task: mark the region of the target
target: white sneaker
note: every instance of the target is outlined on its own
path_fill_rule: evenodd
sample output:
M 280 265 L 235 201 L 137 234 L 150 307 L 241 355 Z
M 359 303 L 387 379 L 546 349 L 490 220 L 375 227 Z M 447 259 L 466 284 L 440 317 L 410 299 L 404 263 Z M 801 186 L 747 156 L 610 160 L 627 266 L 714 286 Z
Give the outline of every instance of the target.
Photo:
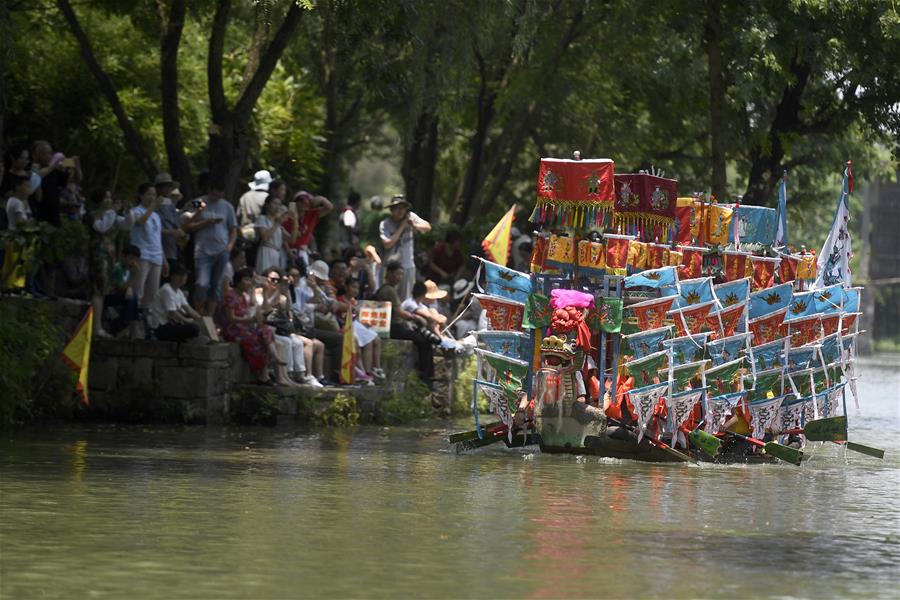
M 315 377 L 309 375 L 302 377 L 302 383 L 307 385 L 311 385 L 311 386 L 320 388 L 324 387 Z
M 384 372 L 381 368 L 372 368 L 372 373 L 376 378 L 381 379 L 386 379 L 386 376 Z

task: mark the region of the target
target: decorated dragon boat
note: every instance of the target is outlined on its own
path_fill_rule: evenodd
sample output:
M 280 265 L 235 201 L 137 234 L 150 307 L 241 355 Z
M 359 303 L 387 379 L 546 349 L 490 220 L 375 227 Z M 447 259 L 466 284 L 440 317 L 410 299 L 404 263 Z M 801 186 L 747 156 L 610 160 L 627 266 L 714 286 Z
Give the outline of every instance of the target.
M 847 441 L 847 389 L 858 407 L 855 367 L 861 288 L 851 286 L 849 218 L 853 183 L 851 165 L 847 164 L 831 230 L 820 254 L 787 244 L 787 173 L 780 183 L 777 209 L 721 202 L 707 194 L 678 195 L 678 182 L 655 172 L 617 174 L 611 159 L 573 159 L 541 158 L 537 181 L 536 203 L 529 219 L 536 231 L 529 273 L 506 267 L 506 253 L 493 254 L 487 239 L 474 298 L 485 310 L 490 327 L 479 332 L 472 400 L 475 430 L 449 436 L 458 451 L 502 441 L 509 447 L 537 445 L 541 452 L 589 455 L 647 461 L 786 462 L 801 464 L 808 442 L 832 442 L 880 458 L 884 451 Z M 487 397 L 491 422 L 482 426 L 478 398 Z M 514 206 L 495 231 L 512 224 Z

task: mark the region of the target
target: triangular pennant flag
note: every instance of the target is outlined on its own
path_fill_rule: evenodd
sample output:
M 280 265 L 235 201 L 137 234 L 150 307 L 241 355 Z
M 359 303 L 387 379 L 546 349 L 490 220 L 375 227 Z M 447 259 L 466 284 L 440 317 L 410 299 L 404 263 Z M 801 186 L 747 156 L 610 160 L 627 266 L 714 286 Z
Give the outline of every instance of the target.
M 640 329 L 645 330 L 655 329 L 663 326 L 667 314 L 677 297 L 675 296 L 669 296 L 640 302 L 629 307 L 637 318 Z
M 637 438 L 638 442 L 642 439 L 648 424 L 660 399 L 666 394 L 668 387 L 666 383 L 646 386 L 630 390 L 628 395 L 633 406 L 638 427 L 638 434 Z
M 851 170 L 849 163 L 844 172 L 842 186 L 831 229 L 817 260 L 817 273 L 815 283 L 813 287 L 818 289 L 837 284 L 843 284 L 846 288 L 851 285 L 850 259 L 852 255 L 849 223 L 850 217 L 849 195 L 851 191 Z
M 751 430 L 755 438 L 762 438 L 766 432 L 772 430 L 773 425 L 777 418 L 779 413 L 779 409 L 784 399 L 783 395 L 770 400 L 758 401 L 751 401 L 749 405 Z
M 716 395 L 720 395 L 733 392 L 741 391 L 742 379 L 742 375 L 741 370 L 743 366 L 744 356 L 737 359 L 714 367 L 706 371 L 706 382 L 711 394 Z
M 93 327 L 93 307 L 89 307 L 85 315 L 62 352 L 62 358 L 77 374 L 76 390 L 79 392 L 83 405 L 89 405 L 88 388 L 89 366 Z
M 482 242 L 482 247 L 488 259 L 502 266 L 507 265 L 511 244 L 511 235 L 515 214 L 516 205 L 514 204 L 487 235 Z
M 793 288 L 792 283 L 785 283 L 770 288 L 754 292 L 750 295 L 749 316 L 750 320 L 767 315 L 790 305 L 792 300 Z
M 551 316 L 550 299 L 540 294 L 531 293 L 525 303 L 522 325 L 523 328 L 530 329 L 540 329 L 548 327 L 550 324 Z

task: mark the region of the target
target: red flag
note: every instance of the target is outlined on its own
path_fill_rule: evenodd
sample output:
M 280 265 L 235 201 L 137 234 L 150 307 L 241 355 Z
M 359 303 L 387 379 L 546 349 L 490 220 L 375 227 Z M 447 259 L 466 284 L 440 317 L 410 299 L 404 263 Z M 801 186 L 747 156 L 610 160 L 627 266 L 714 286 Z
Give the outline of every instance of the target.
M 800 261 L 800 257 L 796 257 L 788 254 L 781 254 L 781 260 L 779 270 L 779 283 L 785 283 L 797 280 L 797 272 Z
M 652 269 L 661 268 L 664 264 L 664 257 L 665 253 L 668 248 L 667 246 L 660 244 L 648 243 L 648 263 L 647 268 Z
M 823 332 L 823 336 L 826 337 L 835 333 L 836 333 L 839 327 L 841 316 L 840 314 L 833 314 L 829 315 L 821 315 L 821 324 Z
M 606 234 L 606 269 L 613 269 L 626 269 L 628 253 L 629 241 L 634 238 L 631 236 L 622 236 Z
M 842 335 L 849 335 L 856 321 L 857 317 L 860 313 L 844 313 L 841 315 L 840 326 Z
M 708 320 L 710 330 L 717 333 L 719 337 L 730 337 L 735 335 L 737 327 L 741 322 L 744 316 L 747 301 L 724 308 L 717 313 L 709 317 Z M 718 339 L 714 335 L 712 339 Z
M 724 254 L 724 275 L 726 281 L 733 281 L 747 277 L 747 260 L 750 254 L 742 252 L 726 251 Z
M 816 314 L 811 316 L 785 321 L 791 340 L 790 341 L 792 347 L 798 347 L 812 342 L 816 340 L 821 330 L 820 321 L 820 315 Z
M 750 320 L 748 326 L 753 335 L 753 345 L 756 346 L 771 342 L 781 337 L 781 329 L 787 309 L 786 307 L 768 315 Z
M 773 286 L 775 282 L 775 265 L 780 262 L 780 259 L 775 258 L 759 257 L 751 256 L 750 259 L 753 269 L 753 273 L 751 282 L 752 290 L 757 291 L 763 289 L 767 289 Z
M 667 313 L 678 296 L 668 296 L 645 301 L 632 305 L 630 308 L 634 313 L 638 320 L 640 330 L 646 331 L 652 329 L 656 329 L 663 326 Z
M 669 313 L 672 317 L 675 324 L 678 337 L 697 334 L 707 330 L 709 314 L 715 303 L 713 300 L 702 304 L 698 304 L 679 309 L 674 310 Z
M 687 246 L 677 246 L 682 253 L 682 264 L 679 270 L 679 279 L 692 279 L 702 277 L 702 259 L 706 249 Z

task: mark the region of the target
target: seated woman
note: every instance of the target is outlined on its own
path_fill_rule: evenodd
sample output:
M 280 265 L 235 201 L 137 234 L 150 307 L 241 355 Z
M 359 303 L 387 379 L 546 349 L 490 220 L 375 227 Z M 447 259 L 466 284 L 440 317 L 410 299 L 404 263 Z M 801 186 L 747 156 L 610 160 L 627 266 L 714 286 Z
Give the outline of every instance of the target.
M 338 291 L 336 312 L 338 316 L 339 323 L 344 324 L 347 308 L 353 311 L 353 326 L 354 336 L 359 349 L 358 354 L 361 358 L 362 367 L 357 365 L 357 374 L 363 381 L 370 381 L 374 378 L 383 380 L 385 375 L 381 368 L 381 342 L 377 333 L 365 325 L 359 322 L 357 311 L 359 288 L 359 280 L 349 275 L 345 280 L 343 285 Z
M 240 269 L 235 274 L 232 288 L 227 293 L 219 309 L 219 320 L 222 335 L 225 340 L 238 343 L 251 370 L 262 384 L 272 385 L 268 371 L 269 362 L 277 355 L 274 345 L 274 331 L 270 326 L 263 324 L 263 312 L 256 310 L 255 302 L 251 305 L 250 299 L 253 294 L 253 272 L 249 269 Z
M 324 356 L 324 345 L 319 341 L 309 339 L 297 333 L 290 301 L 289 278 L 282 275 L 278 268 L 270 268 L 265 273 L 264 287 L 257 289 L 257 299 L 266 317 L 266 322 L 274 328 L 276 340 L 282 340 L 287 346 L 289 375 L 297 382 L 318 387 L 323 387 L 314 374 L 322 375 Z

